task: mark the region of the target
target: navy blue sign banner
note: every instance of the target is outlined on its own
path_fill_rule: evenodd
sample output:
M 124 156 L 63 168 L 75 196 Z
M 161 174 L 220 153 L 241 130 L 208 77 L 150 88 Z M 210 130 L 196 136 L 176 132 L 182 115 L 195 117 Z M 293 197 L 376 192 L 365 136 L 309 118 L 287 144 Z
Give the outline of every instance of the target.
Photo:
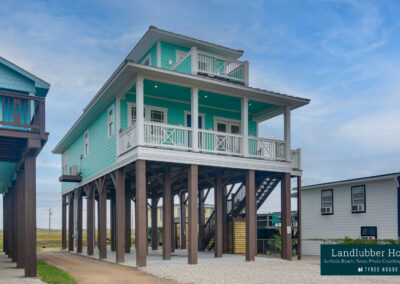
M 400 275 L 400 245 L 390 245 L 380 244 L 364 245 L 352 245 L 348 244 L 342 245 L 326 244 L 328 245 L 321 245 L 321 275 Z

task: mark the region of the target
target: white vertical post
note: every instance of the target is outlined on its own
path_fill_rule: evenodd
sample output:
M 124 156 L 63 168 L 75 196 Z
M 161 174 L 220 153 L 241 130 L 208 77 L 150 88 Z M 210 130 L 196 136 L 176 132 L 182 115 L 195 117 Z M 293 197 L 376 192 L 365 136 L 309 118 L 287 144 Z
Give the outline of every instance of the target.
M 161 68 L 161 45 L 160 41 L 157 41 L 157 67 Z
M 243 144 L 242 142 L 243 148 L 243 154 L 245 157 L 248 156 L 248 131 L 248 98 L 242 98 L 241 103 L 241 124 L 243 139 Z
M 114 115 L 116 116 L 116 129 L 115 133 L 116 137 L 116 144 L 117 156 L 119 156 L 120 150 L 120 132 L 121 128 L 120 113 L 120 102 L 121 98 L 118 96 L 116 99 L 116 104 L 115 111 Z
M 198 71 L 198 62 L 197 49 L 196 47 L 192 47 L 191 50 L 191 68 L 192 74 L 193 74 L 197 75 Z
M 143 77 L 138 75 L 136 79 L 136 132 L 137 142 L 139 146 L 143 145 L 144 143 L 144 88 Z
M 192 133 L 192 145 L 193 151 L 199 151 L 198 146 L 198 88 L 194 86 L 191 90 L 191 113 Z
M 285 151 L 286 159 L 289 161 L 291 161 L 290 153 L 291 145 L 291 139 L 290 135 L 291 131 L 290 112 L 290 106 L 286 106 L 284 109 L 284 135 L 285 147 Z
M 249 86 L 249 63 L 247 60 L 243 62 L 243 78 L 245 86 Z

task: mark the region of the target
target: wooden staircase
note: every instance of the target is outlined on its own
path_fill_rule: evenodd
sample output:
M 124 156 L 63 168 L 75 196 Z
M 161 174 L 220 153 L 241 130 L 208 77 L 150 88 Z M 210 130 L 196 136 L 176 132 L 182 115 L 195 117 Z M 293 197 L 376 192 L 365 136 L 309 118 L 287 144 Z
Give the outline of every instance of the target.
M 231 199 L 227 200 L 227 222 L 238 216 L 244 217 L 246 213 L 245 210 L 246 199 L 245 194 L 245 184 L 241 182 L 235 193 L 233 193 Z M 280 176 L 256 176 L 256 184 L 257 188 L 256 193 L 256 206 L 257 210 L 259 209 L 281 180 Z M 212 250 L 214 247 L 214 240 L 215 218 L 215 211 L 213 210 L 209 218 L 204 226 L 205 236 L 204 243 L 203 247 L 207 250 Z

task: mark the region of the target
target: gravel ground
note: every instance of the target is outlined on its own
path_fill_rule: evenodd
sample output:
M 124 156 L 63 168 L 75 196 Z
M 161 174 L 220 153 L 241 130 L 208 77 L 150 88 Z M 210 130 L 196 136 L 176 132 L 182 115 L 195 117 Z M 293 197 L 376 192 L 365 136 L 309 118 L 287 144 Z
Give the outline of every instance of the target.
M 312 260 L 292 261 L 284 261 L 274 262 L 230 263 L 195 265 L 184 265 L 162 266 L 140 268 L 141 270 L 156 276 L 174 280 L 181 283 L 277 283 L 353 283 L 400 283 L 400 276 L 320 276 L 320 268 L 319 261 Z

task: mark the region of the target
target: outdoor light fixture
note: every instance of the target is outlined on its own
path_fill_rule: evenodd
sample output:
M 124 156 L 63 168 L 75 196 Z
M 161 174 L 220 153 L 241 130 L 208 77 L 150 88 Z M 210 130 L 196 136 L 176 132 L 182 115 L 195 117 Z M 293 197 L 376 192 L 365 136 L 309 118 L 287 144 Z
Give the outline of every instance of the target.
M 173 60 L 172 59 L 168 59 L 168 64 L 171 65 L 173 64 Z
M 155 85 L 154 88 L 158 88 L 158 85 Z
M 205 95 L 204 98 L 207 98 L 209 96 Z
M 253 105 L 251 104 L 253 103 L 249 103 L 249 106 Z

